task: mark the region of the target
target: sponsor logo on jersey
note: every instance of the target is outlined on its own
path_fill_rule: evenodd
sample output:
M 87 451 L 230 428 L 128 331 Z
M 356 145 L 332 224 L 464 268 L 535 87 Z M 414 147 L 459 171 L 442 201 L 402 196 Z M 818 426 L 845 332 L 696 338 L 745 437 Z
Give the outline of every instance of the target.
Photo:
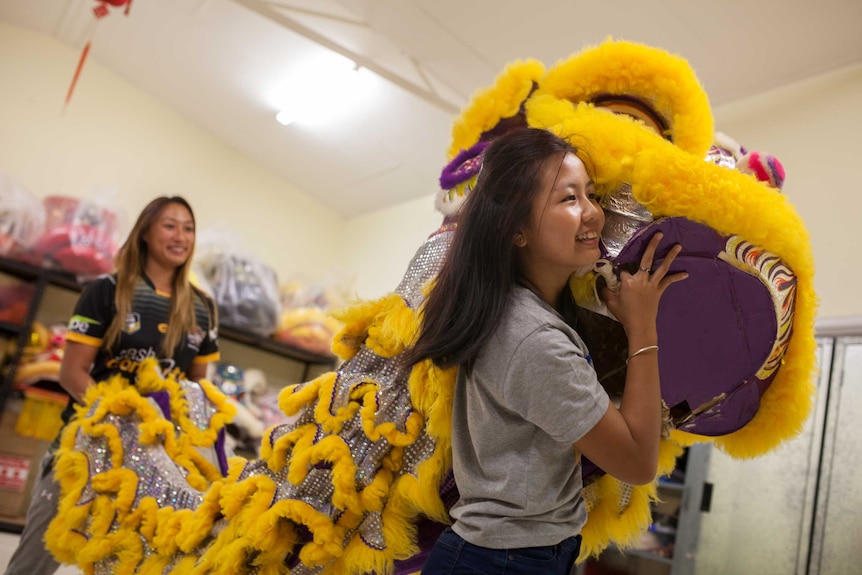
M 188 346 L 196 351 L 200 351 L 200 346 L 203 341 L 205 333 L 199 328 L 201 327 L 196 327 L 194 331 L 189 332 L 187 336 Z
M 132 312 L 127 314 L 123 331 L 128 334 L 133 334 L 141 329 L 141 323 L 140 314 L 136 312 Z
M 159 323 L 157 327 L 158 331 L 162 334 L 166 334 L 168 331 L 168 327 L 169 327 L 167 323 Z
M 106 362 L 106 366 L 112 370 L 118 370 L 124 373 L 131 374 L 138 374 L 142 364 L 147 358 L 157 357 L 157 350 L 151 346 L 146 348 L 131 348 L 123 350 Z M 160 358 L 158 361 L 163 377 L 172 377 L 176 379 L 184 379 L 186 375 L 176 364 L 175 360 L 171 358 Z
M 121 371 L 129 373 L 137 373 L 141 362 L 150 357 L 157 357 L 157 352 L 152 346 L 145 348 L 130 348 L 122 350 L 116 355 L 106 362 L 106 366 L 110 369 L 118 369 Z
M 68 331 L 86 335 L 91 325 L 100 325 L 99 321 L 80 315 L 75 315 L 70 318 L 68 326 Z

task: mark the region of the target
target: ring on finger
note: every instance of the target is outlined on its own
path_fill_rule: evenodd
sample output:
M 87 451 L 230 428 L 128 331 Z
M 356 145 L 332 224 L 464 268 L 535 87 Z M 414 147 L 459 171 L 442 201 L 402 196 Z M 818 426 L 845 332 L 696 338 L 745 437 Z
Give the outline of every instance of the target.
M 651 268 L 647 267 L 645 267 L 641 265 L 640 267 L 639 265 L 639 270 L 642 271 L 646 272 L 647 274 L 651 274 L 652 271 Z

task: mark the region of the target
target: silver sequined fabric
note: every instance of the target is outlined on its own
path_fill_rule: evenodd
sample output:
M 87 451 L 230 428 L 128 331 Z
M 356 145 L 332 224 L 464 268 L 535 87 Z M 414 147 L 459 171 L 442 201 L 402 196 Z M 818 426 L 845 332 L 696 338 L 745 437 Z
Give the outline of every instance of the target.
M 195 509 L 202 503 L 204 494 L 190 487 L 186 480 L 186 470 L 171 460 L 161 444 L 145 445 L 140 442 L 140 419 L 135 413 L 123 416 L 109 415 L 103 421 L 119 429 L 123 450 L 123 467 L 134 471 L 138 477 L 134 508 L 146 497 L 153 497 L 162 508 Z M 411 367 L 404 365 L 399 356 L 381 357 L 362 344 L 355 356 L 338 367 L 330 408 L 334 412 L 350 403 L 350 391 L 364 383 L 376 385 L 376 423 L 393 422 L 400 433 L 406 430 L 405 424 L 413 409 L 407 385 Z M 237 481 L 264 476 L 277 486 L 273 501 L 298 500 L 336 521 L 341 512 L 332 502 L 334 490 L 331 468 L 327 465 L 317 465 L 296 485 L 287 479 L 288 465 L 284 465 L 276 474 L 264 460 L 250 460 L 243 469 Z M 423 289 L 439 270 L 454 234 L 454 225 L 444 225 L 423 244 L 412 259 L 395 293 L 401 296 L 410 309 L 418 309 L 424 298 Z M 392 447 L 386 439 L 371 440 L 363 431 L 361 415 L 359 411 L 343 424 L 337 435 L 347 445 L 356 468 L 356 489 L 360 490 L 371 483 Z M 183 392 L 188 403 L 188 416 L 197 429 L 207 429 L 216 410 L 196 383 L 183 382 Z M 344 545 L 357 536 L 371 549 L 386 549 L 381 513 L 367 512 L 356 528 L 345 533 Z M 89 455 L 91 476 L 111 469 L 111 455 L 106 440 L 78 433 L 76 449 Z M 285 435 L 308 424 L 317 425 L 316 443 L 327 436 L 314 417 L 317 399 L 311 404 L 304 406 L 291 422 L 275 427 L 264 440 L 273 444 Z M 401 474 L 415 474 L 417 466 L 433 454 L 436 444 L 423 430 L 418 439 L 403 450 Z M 118 567 L 116 556 L 96 563 L 95 574 L 114 573 Z M 322 571 L 326 566 L 309 567 L 297 562 L 289 572 L 299 575 L 313 575 Z M 200 558 L 218 535 L 217 525 L 204 544 L 191 553 Z M 96 496 L 88 484 L 79 503 Z M 256 573 L 256 567 L 236 566 L 236 573 Z M 152 553 L 145 538 L 141 537 L 145 558 Z M 164 570 L 170 573 L 175 561 Z M 89 409 L 92 416 L 98 404 Z
M 624 184 L 603 198 L 601 203 L 605 216 L 605 225 L 602 232 L 602 243 L 608 256 L 612 260 L 617 257 L 630 238 L 640 229 L 655 219 L 652 214 L 641 204 L 635 200 L 629 184 Z

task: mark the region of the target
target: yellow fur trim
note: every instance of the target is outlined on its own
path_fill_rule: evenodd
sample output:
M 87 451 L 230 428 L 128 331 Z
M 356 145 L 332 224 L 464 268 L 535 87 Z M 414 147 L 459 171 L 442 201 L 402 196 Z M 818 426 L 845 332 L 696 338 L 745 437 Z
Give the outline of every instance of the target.
M 429 360 L 425 360 L 413 367 L 408 383 L 409 389 L 413 403 L 420 413 L 424 413 L 427 420 L 428 434 L 436 438 L 450 439 L 451 434 L 452 404 L 457 368 L 442 370 L 437 367 Z
M 793 271 L 797 278 L 793 331 L 781 368 L 762 399 L 759 411 L 746 426 L 734 433 L 717 438 L 702 437 L 700 441 L 710 441 L 733 457 L 753 457 L 765 453 L 801 430 L 813 404 L 815 360 L 814 323 L 817 301 L 813 289 L 814 264 L 806 229 L 787 198 L 748 175 L 711 164 L 680 149 L 637 125 L 634 121 L 584 104 L 577 105 L 538 95 L 527 104 L 528 120 L 550 124 L 552 130 L 560 134 L 575 133 L 585 138 L 595 150 L 607 149 L 608 154 L 593 155 L 597 182 L 611 186 L 616 182 L 631 182 L 634 197 L 656 215 L 684 217 L 707 225 L 722 234 L 737 235 L 779 256 Z
M 202 491 L 210 487 L 212 479 L 222 476 L 197 450 L 197 446 L 211 446 L 215 441 L 217 430 L 229 420 L 233 409 L 220 392 L 206 381 L 201 384 L 204 394 L 216 409 L 206 429 L 199 429 L 192 423 L 180 384 L 173 380 L 160 378 L 154 359 L 142 363 L 137 388 L 120 375 L 89 388 L 85 396 L 86 407 L 79 407 L 75 418 L 64 431 L 55 462 L 55 476 L 61 487 L 61 498 L 57 515 L 48 528 L 49 537 L 47 547 L 61 560 L 82 565 L 86 571 L 91 571 L 93 563 L 112 557 L 119 558 L 118 573 L 133 573 L 143 557 L 142 535 L 150 542 L 166 541 L 157 535 L 160 523 L 168 524 L 187 513 L 159 510 L 155 500 L 146 497 L 133 509 L 139 479 L 134 471 L 122 467 L 123 445 L 116 426 L 103 422 L 111 415 L 127 416 L 133 413 L 139 420 L 139 441 L 143 444 L 161 443 L 170 457 L 186 470 L 188 484 Z M 113 468 L 91 477 L 87 456 L 73 450 L 78 433 L 96 439 L 102 437 L 107 443 Z M 167 391 L 170 399 L 172 423 L 140 393 Z M 88 479 L 95 495 L 85 504 L 77 505 Z M 202 515 L 209 513 L 208 532 L 216 515 L 205 504 L 199 509 Z M 86 531 L 84 522 L 89 522 L 90 537 L 86 539 L 77 534 Z M 175 551 L 175 541 L 172 536 L 166 546 Z M 152 560 L 147 565 L 164 566 L 165 562 Z M 176 435 L 176 425 L 183 432 Z M 115 522 L 120 522 L 120 527 L 114 530 Z
M 391 337 L 394 326 L 389 325 L 396 320 L 387 320 L 387 315 L 390 311 L 402 309 L 406 307 L 401 297 L 396 294 L 389 294 L 379 299 L 371 302 L 361 302 L 345 309 L 335 311 L 331 314 L 343 324 L 342 330 L 334 337 L 333 346 L 333 352 L 345 361 L 353 357 L 363 343 L 369 343 L 368 339 L 370 330 L 374 332 L 370 342 L 376 351 L 390 354 L 383 357 L 391 357 L 394 353 L 395 346 L 401 345 L 403 350 L 403 342 L 386 341 L 387 336 Z M 383 341 L 377 341 L 382 337 Z
M 452 130 L 452 139 L 447 155 L 447 160 L 451 161 L 459 153 L 478 143 L 482 134 L 493 128 L 503 119 L 511 117 L 517 114 L 522 104 L 527 98 L 544 71 L 544 65 L 534 59 L 510 63 L 496 79 L 494 85 L 477 92 L 455 121 Z
M 403 352 L 405 348 L 415 341 L 418 325 L 416 318 L 416 312 L 409 308 L 403 298 L 398 297 L 390 300 L 389 306 L 382 315 L 379 315 L 368 329 L 368 337 L 365 343 L 373 352 L 382 357 L 390 358 Z
M 813 325 L 816 300 L 813 290 L 813 260 L 804 226 L 784 197 L 748 176 L 705 162 L 701 156 L 689 154 L 642 127 L 638 122 L 583 103 L 575 104 L 552 97 L 543 81 L 542 88 L 526 104 L 529 124 L 538 127 L 546 127 L 565 137 L 574 134 L 583 138 L 595 167 L 595 177 L 600 193 L 624 182 L 631 183 L 634 196 L 656 215 L 682 216 L 708 225 L 720 233 L 738 235 L 780 256 L 797 276 L 797 295 L 793 332 L 781 369 L 762 399 L 759 411 L 747 425 L 733 434 L 712 438 L 676 432 L 662 445 L 674 445 L 677 450 L 696 442 L 711 441 L 733 457 L 751 457 L 762 454 L 799 432 L 810 411 L 812 403 L 815 348 Z M 611 542 L 624 547 L 648 526 L 649 496 L 643 496 L 643 487 L 635 487 L 627 513 L 617 514 L 617 481 L 607 476 L 599 484 L 585 488 L 585 496 L 600 502 L 590 513 L 583 532 L 584 544 L 583 557 L 598 553 Z M 592 290 L 588 277 L 571 281 L 572 290 Z M 698 127 L 694 113 L 688 123 L 698 131 L 711 127 L 711 120 Z
M 572 293 L 574 300 L 581 306 L 583 302 L 593 301 L 595 299 L 594 292 L 594 288 L 597 276 L 595 272 L 591 271 L 581 276 L 571 276 L 569 280 L 569 288 Z
M 597 46 L 585 49 L 556 65 L 541 79 L 536 95 L 548 95 L 556 99 L 574 102 L 592 102 L 599 95 L 622 95 L 638 97 L 648 102 L 669 124 L 669 135 L 677 147 L 701 158 L 705 156 L 714 139 L 713 120 L 708 98 L 689 63 L 682 58 L 660 49 L 632 42 L 606 40 Z M 604 155 L 604 148 L 598 147 Z
M 581 531 L 582 538 L 581 559 L 597 555 L 612 542 L 622 547 L 630 546 L 634 541 L 648 526 L 651 520 L 650 504 L 654 498 L 655 489 L 654 485 L 632 487 L 630 503 L 625 507 L 620 507 L 624 497 L 625 485 L 609 475 L 605 475 L 591 483 L 585 490 L 585 499 L 588 491 L 595 500 L 592 506 L 588 508 L 588 521 Z
M 767 452 L 800 432 L 813 406 L 816 369 L 814 330 L 817 300 L 814 290 L 814 262 L 807 231 L 801 219 L 786 197 L 749 176 L 702 161 L 661 142 L 638 153 L 633 166 L 633 196 L 655 213 L 681 216 L 704 223 L 720 233 L 738 235 L 760 247 L 777 255 L 790 267 L 797 279 L 793 331 L 780 369 L 761 399 L 760 408 L 751 421 L 738 431 L 715 439 L 714 444 L 733 457 L 753 457 Z M 693 176 L 699 183 L 697 187 L 691 185 Z
M 285 387 L 278 395 L 279 407 L 285 414 L 290 416 L 294 415 L 305 405 L 314 398 L 318 396 L 319 390 L 322 385 L 327 385 L 330 389 L 334 383 L 337 376 L 336 372 L 329 372 L 309 382 Z
M 584 487 L 584 499 L 587 504 L 588 516 L 587 522 L 582 531 L 582 543 L 579 562 L 599 555 L 606 547 L 612 543 L 621 548 L 630 547 L 636 543 L 641 533 L 645 532 L 652 522 L 651 508 L 657 497 L 657 479 L 673 472 L 677 459 L 683 452 L 683 447 L 673 437 L 661 440 L 659 452 L 656 480 L 647 485 L 629 486 L 609 475 L 605 475 Z
M 632 168 L 635 156 L 643 147 L 651 145 L 655 142 L 662 142 L 673 148 L 671 144 L 645 129 L 637 120 L 583 103 L 575 104 L 546 95 L 536 95 L 526 103 L 529 125 L 549 129 L 585 151 L 594 167 L 593 177 L 600 195 L 612 190 L 621 184 L 632 182 Z
M 86 485 L 89 475 L 89 461 L 85 454 L 71 451 L 66 457 L 55 461 L 54 473 L 56 481 L 62 486 L 62 496 L 58 504 L 58 512 L 54 520 L 50 523 L 46 533 L 46 545 L 58 560 L 66 563 L 75 564 L 78 550 L 88 543 L 79 528 L 87 520 L 92 502 L 77 504 Z M 68 427 L 73 430 L 76 426 L 73 421 Z

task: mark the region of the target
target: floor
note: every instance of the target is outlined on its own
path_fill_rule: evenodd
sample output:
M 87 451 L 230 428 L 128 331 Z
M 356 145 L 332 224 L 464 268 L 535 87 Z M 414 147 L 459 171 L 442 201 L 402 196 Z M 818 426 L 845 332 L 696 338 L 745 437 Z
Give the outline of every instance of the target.
M 5 532 L 0 532 L 0 569 L 5 570 L 7 564 L 18 544 L 19 536 L 16 534 Z M 54 575 L 80 575 L 81 571 L 76 567 L 67 565 L 63 565 Z

